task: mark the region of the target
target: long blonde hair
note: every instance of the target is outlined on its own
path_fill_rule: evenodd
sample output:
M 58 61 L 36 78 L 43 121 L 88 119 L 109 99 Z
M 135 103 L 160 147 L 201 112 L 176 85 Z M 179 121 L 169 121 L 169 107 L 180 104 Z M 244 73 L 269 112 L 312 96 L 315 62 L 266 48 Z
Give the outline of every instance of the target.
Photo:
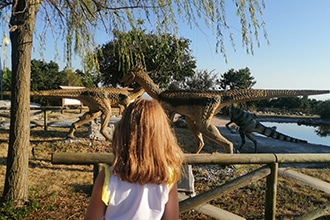
M 114 174 L 118 176 L 124 181 L 142 184 L 151 183 L 159 184 L 164 183 L 174 182 L 178 180 L 180 176 L 181 168 L 184 158 L 183 153 L 177 142 L 176 138 L 169 124 L 169 119 L 160 105 L 157 100 L 140 99 L 140 98 L 128 106 L 123 112 L 122 119 L 118 122 L 114 131 L 112 144 L 114 153 L 113 170 Z

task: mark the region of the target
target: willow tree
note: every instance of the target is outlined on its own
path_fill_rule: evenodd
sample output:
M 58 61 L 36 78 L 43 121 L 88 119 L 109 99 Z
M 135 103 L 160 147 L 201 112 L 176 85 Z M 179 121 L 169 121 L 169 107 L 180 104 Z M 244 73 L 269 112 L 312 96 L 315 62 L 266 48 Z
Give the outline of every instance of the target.
M 264 8 L 264 0 L 236 0 L 232 1 L 218 0 L 194 0 L 190 1 L 180 0 L 155 0 L 121 0 L 115 1 L 96 0 L 0 0 L 0 11 L 2 19 L 3 30 L 9 31 L 11 43 L 12 86 L 11 91 L 11 111 L 10 132 L 4 193 L 4 197 L 12 201 L 14 205 L 22 205 L 28 198 L 28 182 L 29 132 L 30 70 L 31 50 L 35 40 L 42 48 L 50 33 L 58 39 L 54 42 L 64 42 L 66 50 L 64 56 L 69 62 L 73 54 L 83 56 L 95 48 L 94 35 L 102 33 L 111 37 L 112 30 L 129 31 L 142 21 L 152 28 L 155 33 L 168 33 L 175 34 L 179 27 L 177 21 L 180 19 L 191 27 L 196 26 L 204 22 L 214 30 L 216 41 L 215 50 L 225 55 L 225 42 L 229 34 L 229 39 L 233 39 L 229 25 L 226 19 L 226 15 L 237 16 L 241 29 L 242 43 L 249 53 L 253 51 L 253 45 L 258 44 L 259 31 L 263 29 L 262 12 Z M 119 45 L 122 61 L 132 64 L 131 54 L 124 41 Z

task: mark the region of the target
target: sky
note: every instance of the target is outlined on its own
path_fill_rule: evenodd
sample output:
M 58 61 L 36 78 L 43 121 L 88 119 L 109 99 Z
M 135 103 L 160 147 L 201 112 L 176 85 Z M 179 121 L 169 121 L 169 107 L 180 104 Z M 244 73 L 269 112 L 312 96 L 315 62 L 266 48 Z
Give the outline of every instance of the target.
M 226 51 L 228 62 L 226 63 L 221 54 L 215 54 L 214 49 L 215 42 L 214 37 L 210 31 L 203 29 L 204 34 L 199 30 L 186 30 L 185 35 L 192 40 L 192 44 L 191 48 L 195 57 L 197 58 L 197 68 L 202 69 L 213 70 L 219 74 L 223 74 L 232 68 L 236 70 L 247 67 L 250 69 L 251 74 L 257 82 L 253 88 L 264 89 L 330 89 L 330 1 L 326 0 L 291 0 L 287 1 L 283 0 L 265 0 L 266 7 L 263 12 L 266 29 L 270 43 L 269 46 L 261 32 L 259 39 L 261 44 L 259 48 L 255 45 L 254 51 L 254 55 L 246 54 L 246 49 L 241 46 L 240 31 L 234 32 L 235 36 L 236 52 L 228 41 Z M 309 97 L 324 100 L 330 99 L 330 95 L 321 95 Z
M 232 68 L 236 70 L 247 67 L 250 69 L 251 74 L 257 82 L 253 88 L 258 89 L 330 89 L 330 0 L 265 0 L 266 7 L 263 11 L 263 17 L 270 44 L 268 45 L 261 30 L 259 37 L 260 45 L 259 49 L 254 42 L 254 54 L 246 54 L 246 48 L 241 46 L 241 36 L 240 27 L 235 14 L 231 11 L 227 11 L 227 17 L 231 30 L 234 35 L 235 45 L 235 50 L 231 45 L 230 40 L 226 41 L 226 47 L 227 63 L 221 54 L 215 52 L 216 37 L 213 31 L 205 26 L 202 21 L 199 28 L 195 27 L 191 29 L 184 23 L 179 25 L 179 37 L 183 37 L 191 40 L 190 48 L 197 62 L 197 69 L 212 71 L 220 75 Z M 46 49 L 44 52 L 44 57 L 47 62 L 54 59 L 54 46 L 53 42 L 47 42 Z M 311 96 L 310 98 L 325 100 L 330 99 L 330 95 L 325 95 Z M 99 36 L 99 44 L 104 44 L 110 40 L 105 37 Z M 73 64 L 74 68 L 82 69 L 79 61 L 75 60 Z M 32 57 L 34 59 L 41 59 L 39 53 L 35 50 Z M 55 60 L 63 69 L 65 65 L 62 59 Z M 228 0 L 226 4 L 233 4 L 232 1 Z

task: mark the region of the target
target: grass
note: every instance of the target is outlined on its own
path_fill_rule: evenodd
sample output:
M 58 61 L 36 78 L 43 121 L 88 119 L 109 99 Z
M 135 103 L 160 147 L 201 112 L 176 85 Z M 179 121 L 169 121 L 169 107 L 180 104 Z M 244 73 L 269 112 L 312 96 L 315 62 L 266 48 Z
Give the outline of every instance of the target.
M 31 130 L 31 151 L 34 147 L 35 157 L 30 154 L 29 171 L 29 202 L 25 207 L 17 209 L 13 207 L 7 202 L 3 201 L 0 206 L 0 219 L 83 219 L 92 189 L 93 166 L 61 165 L 51 165 L 50 160 L 50 153 L 55 152 L 109 152 L 111 146 L 106 141 L 92 141 L 85 138 L 87 127 L 79 128 L 77 133 L 78 141 L 68 142 L 63 141 L 68 128 L 61 128 L 49 127 L 48 131 L 44 131 L 40 126 Z M 328 202 L 330 198 L 328 194 L 291 180 L 280 178 L 278 183 L 277 210 L 276 219 L 293 219 Z M 264 178 L 246 186 L 224 194 L 214 200 L 210 201 L 211 204 L 249 219 L 264 219 L 264 210 L 266 182 Z M 259 167 L 259 165 L 242 165 L 235 167 L 222 167 L 218 165 L 192 166 L 195 179 L 195 189 L 197 194 L 229 181 Z M 4 184 L 8 130 L 0 130 L 0 182 Z M 321 179 L 330 182 L 330 169 L 293 169 Z M 186 150 L 194 146 L 190 132 L 186 129 L 176 129 L 179 140 Z M 204 214 L 193 210 L 181 214 L 181 219 L 211 219 Z M 0 194 L 3 190 L 3 185 L 0 185 Z M 212 150 L 210 146 L 204 149 Z M 321 218 L 327 220 L 330 216 Z

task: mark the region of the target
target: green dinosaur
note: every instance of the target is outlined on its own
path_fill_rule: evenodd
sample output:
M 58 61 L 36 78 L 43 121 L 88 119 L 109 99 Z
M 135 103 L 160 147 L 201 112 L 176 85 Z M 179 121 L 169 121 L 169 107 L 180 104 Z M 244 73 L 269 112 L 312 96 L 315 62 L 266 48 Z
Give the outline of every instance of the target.
M 308 141 L 295 138 L 289 136 L 276 131 L 274 128 L 265 126 L 258 121 L 255 116 L 241 109 L 237 108 L 232 105 L 231 104 L 229 116 L 230 114 L 230 120 L 226 125 L 227 128 L 230 129 L 229 125 L 234 122 L 239 128 L 239 132 L 242 142 L 239 148 L 238 147 L 238 151 L 240 151 L 245 143 L 245 136 L 247 136 L 254 144 L 254 151 L 256 154 L 257 150 L 257 142 L 254 137 L 253 138 L 252 132 L 256 132 L 265 136 L 285 141 L 300 143 L 308 143 L 306 142 Z
M 139 97 L 144 93 L 144 88 L 139 87 L 135 89 L 127 88 L 93 88 L 71 89 L 46 90 L 38 91 L 31 91 L 30 96 L 43 97 L 70 98 L 79 100 L 85 105 L 89 108 L 89 111 L 83 114 L 78 121 L 74 122 L 71 126 L 69 131 L 67 135 L 68 138 L 74 138 L 74 133 L 78 127 L 91 121 L 101 116 L 101 125 L 100 132 L 106 139 L 111 141 L 112 138 L 109 135 L 106 129 L 110 120 L 111 116 L 111 106 L 118 106 L 122 110 L 128 106 L 131 101 Z M 0 94 L 6 95 L 10 95 L 10 92 L 5 91 Z
M 184 90 L 176 91 L 162 91 L 152 80 L 145 71 L 143 67 L 139 66 L 134 68 L 125 75 L 123 77 L 121 81 L 126 85 L 130 85 L 131 83 L 135 82 L 142 86 L 149 95 L 160 102 L 165 110 L 172 116 L 174 112 L 184 116 L 188 127 L 192 133 L 197 143 L 194 153 L 199 153 L 204 146 L 203 135 L 212 141 L 223 147 L 226 153 L 233 153 L 233 144 L 231 142 L 221 135 L 217 127 L 210 123 L 213 117 L 220 109 L 233 103 L 256 100 L 266 99 L 278 97 L 303 96 L 330 93 L 330 90 L 274 90 L 252 89 L 231 90 L 219 91 L 188 91 Z

